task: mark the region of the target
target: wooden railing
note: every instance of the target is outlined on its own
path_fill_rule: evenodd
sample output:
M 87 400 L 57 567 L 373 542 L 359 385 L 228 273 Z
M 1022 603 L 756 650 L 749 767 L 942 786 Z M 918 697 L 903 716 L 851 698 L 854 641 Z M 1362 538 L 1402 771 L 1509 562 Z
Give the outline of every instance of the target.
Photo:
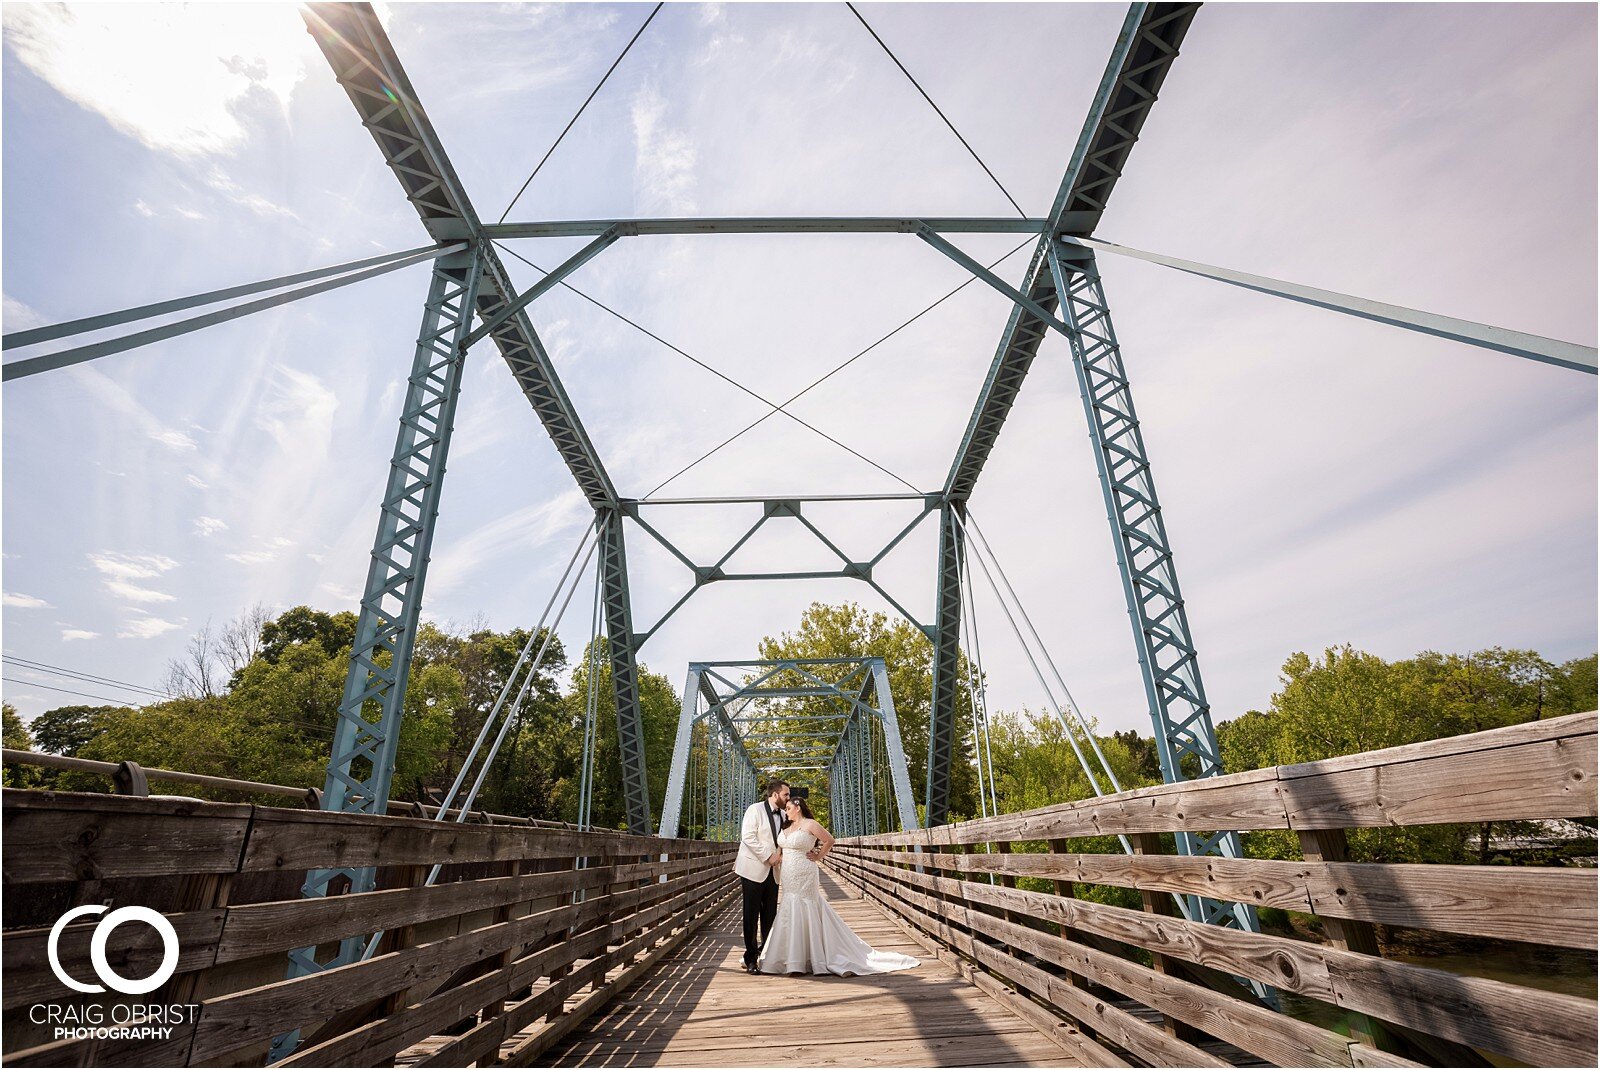
M 1383 958 L 1374 924 L 1589 950 L 1596 948 L 1596 872 L 1584 868 L 1360 863 L 1345 861 L 1346 829 L 1593 817 L 1596 807 L 1596 715 L 1590 713 L 1302 765 L 1265 769 L 914 832 L 842 840 L 829 860 L 842 875 L 911 926 L 947 960 L 1092 1065 L 1227 1065 L 1225 1045 L 1281 1066 L 1488 1065 L 1484 1053 L 1534 1065 L 1596 1065 L 1596 1004 L 1589 999 Z M 1320 921 L 1326 943 L 1203 925 L 1177 916 L 1171 892 L 1296 911 Z M 1162 833 L 1220 830 L 1258 830 L 1297 832 L 1303 858 L 1294 861 L 1177 856 L 1163 851 Z M 1240 978 L 1265 984 L 1283 1000 L 1318 1001 L 1344 1026 L 1336 1030 L 1279 1011 L 1256 997 Z M 1117 834 L 1132 838 L 1136 854 L 1073 853 L 1072 841 Z M 1137 890 L 1142 910 L 1086 899 L 1087 885 Z M 1049 879 L 1051 891 L 1017 888 L 1019 878 Z
M 115 794 L 151 796 L 150 781 L 170 782 L 231 795 L 296 798 L 311 809 L 321 809 L 321 790 L 316 788 L 300 787 L 141 766 L 132 761 L 112 762 L 86 759 L 37 751 L 6 748 L 0 751 L 0 759 L 8 765 L 93 774 L 107 778 Z M 467 820 L 550 828 L 572 829 L 577 826 L 564 822 L 475 811 L 468 812 Z M 391 800 L 386 807 L 389 815 L 436 817 L 440 810 L 439 806 L 412 801 Z M 459 815 L 459 808 L 452 808 L 448 817 L 454 821 Z
M 282 1065 L 390 1065 L 397 1054 L 422 1044 L 421 1065 L 528 1064 L 689 934 L 733 893 L 732 845 L 486 823 L 443 824 L 422 818 L 377 817 L 215 802 L 7 789 L 4 793 L 4 1061 L 7 1065 L 261 1065 L 274 1035 L 298 1028 L 302 1043 Z M 137 997 L 80 995 L 63 985 L 47 959 L 50 926 L 69 908 L 82 904 L 143 905 L 165 914 L 180 937 L 177 974 L 158 991 Z M 120 1004 L 198 1006 L 161 1039 L 56 1039 L 40 1007 Z M 330 971 L 285 981 L 288 950 L 316 944 L 326 959 L 341 937 L 386 932 L 373 958 Z M 153 927 L 128 923 L 111 928 L 105 954 L 112 969 L 126 977 L 151 976 L 163 949 Z M 305 900 L 298 891 L 308 869 L 379 866 L 378 891 Z M 93 982 L 88 944 L 97 926 L 93 918 L 62 930 L 59 958 L 69 977 Z M 423 886 L 434 863 L 444 864 L 436 886 Z

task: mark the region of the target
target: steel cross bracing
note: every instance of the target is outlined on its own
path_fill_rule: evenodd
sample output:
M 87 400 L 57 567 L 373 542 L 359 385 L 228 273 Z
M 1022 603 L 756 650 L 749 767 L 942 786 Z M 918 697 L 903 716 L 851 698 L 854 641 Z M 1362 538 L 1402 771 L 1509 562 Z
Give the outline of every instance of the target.
M 699 591 L 712 583 L 767 580 L 851 579 L 867 584 L 912 625 L 931 638 L 934 629 L 920 621 L 873 576 L 874 569 L 940 505 L 937 495 L 890 494 L 886 495 L 828 495 L 779 498 L 673 499 L 624 499 L 619 512 L 633 520 L 641 530 L 689 570 L 692 576 L 690 586 L 654 623 L 635 636 L 634 650 L 639 649 Z M 761 513 L 714 562 L 698 563 L 641 515 L 641 509 L 656 506 L 693 505 L 710 503 L 761 505 Z M 873 556 L 864 560 L 853 559 L 804 514 L 806 502 L 847 502 L 918 501 L 923 508 L 897 531 Z M 835 570 L 743 573 L 728 571 L 725 566 L 769 521 L 780 518 L 790 518 L 839 559 L 841 567 Z
M 828 771 L 832 828 L 841 835 L 859 835 L 868 820 L 865 809 L 877 796 L 878 780 L 886 764 L 893 797 L 892 816 L 902 830 L 919 827 L 886 667 L 881 657 L 785 659 L 691 663 L 685 687 L 660 825 L 662 836 L 681 835 L 684 802 L 697 787 L 688 776 L 700 737 L 707 749 L 706 776 L 707 835 L 722 822 L 733 822 L 727 839 L 737 835 L 737 817 L 758 796 L 738 794 L 731 800 L 728 784 L 754 786 L 761 775 L 801 771 Z M 826 706 L 807 705 L 802 712 L 772 705 L 793 698 L 825 699 Z M 761 727 L 775 722 L 782 726 L 771 730 Z

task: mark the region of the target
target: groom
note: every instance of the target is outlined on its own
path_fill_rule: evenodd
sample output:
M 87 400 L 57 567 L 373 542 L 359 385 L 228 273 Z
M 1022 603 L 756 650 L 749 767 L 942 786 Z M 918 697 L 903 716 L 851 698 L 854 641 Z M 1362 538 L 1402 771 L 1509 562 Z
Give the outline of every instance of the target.
M 733 869 L 740 879 L 743 895 L 743 931 L 745 948 L 741 964 L 747 973 L 758 973 L 757 960 L 775 918 L 778 899 L 778 870 L 782 860 L 782 851 L 776 840 L 787 823 L 784 810 L 790 798 L 790 787 L 786 781 L 774 778 L 764 785 L 764 799 L 748 807 L 742 820 L 740 842 Z M 760 937 L 757 941 L 758 920 Z

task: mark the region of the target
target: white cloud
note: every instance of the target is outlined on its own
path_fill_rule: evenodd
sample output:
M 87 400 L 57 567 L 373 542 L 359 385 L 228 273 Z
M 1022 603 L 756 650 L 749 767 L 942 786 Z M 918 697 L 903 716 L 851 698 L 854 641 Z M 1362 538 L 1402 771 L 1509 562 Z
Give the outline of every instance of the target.
M 141 199 L 136 201 L 134 205 L 135 210 L 142 216 L 148 218 L 154 216 L 155 212 L 152 208 Z
M 204 214 L 198 210 L 181 206 L 176 206 L 174 210 L 176 214 L 186 219 L 193 221 L 198 221 L 206 218 Z
M 276 551 L 263 550 L 226 554 L 226 558 L 237 563 L 249 566 L 267 563 L 276 559 L 278 555 Z
M 146 616 L 131 619 L 126 623 L 123 629 L 117 633 L 117 638 L 148 639 L 157 637 L 182 626 L 182 621 L 175 622 L 153 617 Z
M 8 295 L 3 295 L 3 328 L 6 333 L 34 328 L 45 324 L 49 321 L 41 314 L 23 302 Z
M 642 208 L 669 215 L 687 215 L 694 211 L 696 148 L 687 136 L 665 124 L 667 102 L 658 88 L 648 84 L 635 95 L 631 110 L 635 147 L 635 187 Z
M 6 40 L 19 60 L 70 100 L 103 116 L 113 127 L 153 148 L 183 156 L 224 154 L 237 149 L 248 137 L 238 112 L 251 101 L 262 99 L 285 108 L 313 47 L 295 10 L 287 5 L 207 5 L 29 4 L 4 6 Z
M 429 576 L 429 590 L 436 595 L 452 590 L 473 576 L 481 566 L 509 554 L 525 552 L 529 546 L 555 545 L 552 540 L 577 540 L 577 533 L 587 518 L 585 500 L 579 490 L 571 489 L 541 504 L 521 508 L 480 526 L 469 535 L 446 546 L 435 545 Z
M 176 601 L 176 597 L 170 594 L 119 580 L 108 580 L 105 587 L 114 595 L 127 601 L 139 603 L 159 603 Z
M 330 595 L 339 602 L 349 605 L 353 605 L 360 602 L 361 592 L 356 589 L 333 583 L 324 583 L 318 588 Z
M 114 552 L 103 552 L 86 555 L 91 564 L 103 574 L 117 580 L 152 579 L 178 567 L 178 561 L 159 555 L 131 555 Z
M 198 449 L 197 444 L 193 438 L 184 432 L 170 429 L 154 432 L 150 437 L 155 441 L 172 449 L 180 451 L 193 450 Z
M 61 636 L 61 641 L 68 642 L 98 638 L 100 633 L 93 631 L 83 629 L 71 628 L 62 629 Z
M 185 481 L 194 488 L 204 490 L 209 489 L 209 484 L 204 480 L 193 474 L 188 474 Z
M 197 533 L 204 538 L 228 529 L 228 525 L 221 519 L 208 516 L 200 516 L 195 519 L 194 526 Z
M 295 212 L 264 197 L 246 190 L 226 175 L 220 168 L 214 166 L 206 173 L 205 180 L 208 185 L 234 203 L 240 205 L 261 216 L 277 216 L 292 219 L 299 219 Z
M 26 594 L 7 592 L 3 596 L 3 604 L 8 607 L 19 608 L 53 608 L 50 603 L 38 598 Z

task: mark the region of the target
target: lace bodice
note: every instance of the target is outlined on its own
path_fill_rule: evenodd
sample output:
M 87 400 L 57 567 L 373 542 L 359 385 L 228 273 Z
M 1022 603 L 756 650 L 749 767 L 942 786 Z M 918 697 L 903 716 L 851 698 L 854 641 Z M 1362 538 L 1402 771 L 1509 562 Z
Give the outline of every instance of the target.
M 817 864 L 806 857 L 806 852 L 816 844 L 817 838 L 809 832 L 793 827 L 780 833 L 777 843 L 783 850 L 783 859 L 779 879 L 782 895 L 808 899 L 821 897 L 819 873 Z

